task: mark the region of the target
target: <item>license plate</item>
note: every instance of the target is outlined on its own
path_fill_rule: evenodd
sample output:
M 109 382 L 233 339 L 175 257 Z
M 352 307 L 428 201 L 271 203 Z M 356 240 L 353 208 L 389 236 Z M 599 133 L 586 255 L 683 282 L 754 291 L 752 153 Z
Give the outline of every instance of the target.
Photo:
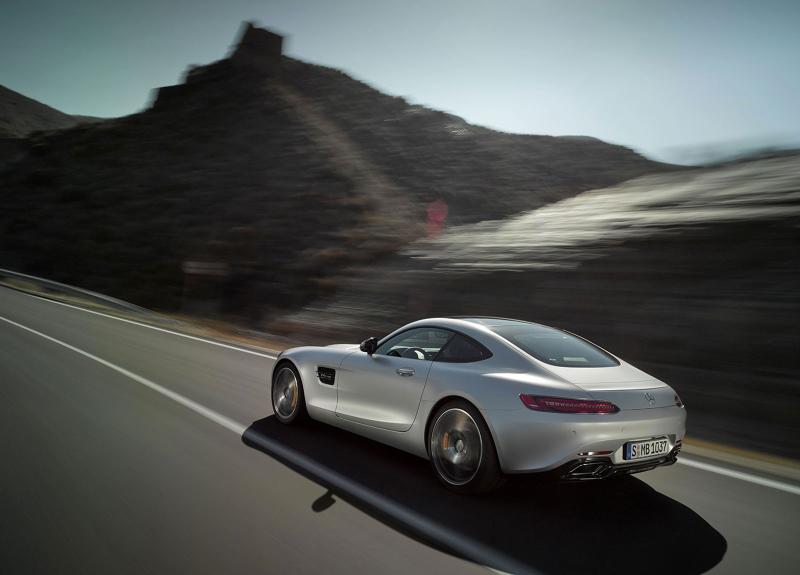
M 670 449 L 668 440 L 664 438 L 657 438 L 657 439 L 629 442 L 624 445 L 624 450 L 623 459 L 630 460 L 642 459 L 667 454 Z

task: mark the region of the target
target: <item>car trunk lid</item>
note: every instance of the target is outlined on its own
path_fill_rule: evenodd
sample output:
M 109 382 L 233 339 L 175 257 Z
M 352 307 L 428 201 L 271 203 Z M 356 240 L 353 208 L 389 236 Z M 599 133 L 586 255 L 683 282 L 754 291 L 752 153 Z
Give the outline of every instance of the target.
M 581 368 L 550 366 L 546 367 L 552 372 L 588 393 L 593 399 L 610 401 L 623 410 L 634 409 L 644 409 L 666 407 L 675 405 L 675 392 L 664 383 L 629 364 L 621 362 L 620 366 L 591 368 Z

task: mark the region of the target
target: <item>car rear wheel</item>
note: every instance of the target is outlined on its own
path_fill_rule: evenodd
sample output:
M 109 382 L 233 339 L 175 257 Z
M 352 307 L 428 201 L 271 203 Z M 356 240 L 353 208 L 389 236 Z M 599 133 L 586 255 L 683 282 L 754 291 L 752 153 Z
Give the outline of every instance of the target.
M 287 362 L 280 365 L 273 374 L 271 395 L 273 410 L 277 419 L 283 424 L 291 424 L 304 420 L 306 416 L 305 400 L 301 378 L 296 368 L 291 364 Z
M 480 493 L 490 491 L 502 485 L 504 478 L 500 468 L 495 447 L 487 426 L 477 409 L 468 402 L 461 400 L 454 400 L 440 407 L 433 416 L 428 435 L 428 449 L 433 469 L 438 478 L 447 488 L 460 493 Z

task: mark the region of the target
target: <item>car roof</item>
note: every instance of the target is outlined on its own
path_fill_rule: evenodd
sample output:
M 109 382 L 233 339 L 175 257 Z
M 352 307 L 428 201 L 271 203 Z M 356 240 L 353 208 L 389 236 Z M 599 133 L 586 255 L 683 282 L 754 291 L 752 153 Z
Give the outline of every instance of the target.
M 543 324 L 508 318 L 472 315 L 468 316 L 447 316 L 431 317 L 415 321 L 405 325 L 384 337 L 381 342 L 404 330 L 422 327 L 437 327 L 453 329 L 460 329 L 473 337 L 480 333 L 491 337 L 504 346 L 508 347 L 510 343 L 507 339 L 497 334 L 495 330 L 502 327 L 520 327 L 527 326 L 562 331 Z
M 543 325 L 538 323 L 515 319 L 489 316 L 453 316 L 450 318 L 464 321 L 489 327 L 498 327 L 508 325 L 522 324 L 533 325 Z

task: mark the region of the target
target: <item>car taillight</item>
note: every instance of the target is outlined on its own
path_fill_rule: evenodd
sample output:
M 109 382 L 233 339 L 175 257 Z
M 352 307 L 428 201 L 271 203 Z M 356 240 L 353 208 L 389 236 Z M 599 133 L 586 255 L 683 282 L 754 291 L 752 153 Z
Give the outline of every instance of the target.
M 676 393 L 674 396 L 675 405 L 679 407 L 684 407 L 684 404 L 678 394 Z
M 599 414 L 608 413 L 615 413 L 619 411 L 618 407 L 611 402 L 583 399 L 577 399 L 520 394 L 520 399 L 525 406 L 532 410 L 563 413 L 595 413 Z

